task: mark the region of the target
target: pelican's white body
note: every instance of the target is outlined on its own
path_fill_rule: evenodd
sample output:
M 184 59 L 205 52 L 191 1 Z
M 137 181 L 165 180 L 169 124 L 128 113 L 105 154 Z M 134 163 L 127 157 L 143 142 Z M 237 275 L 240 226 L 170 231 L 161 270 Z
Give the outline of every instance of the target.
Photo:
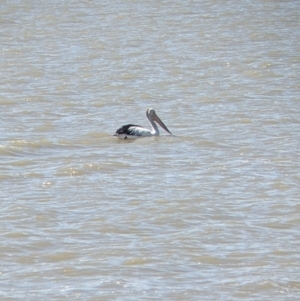
M 144 137 L 157 136 L 159 135 L 159 132 L 154 132 L 142 127 L 134 125 L 133 125 L 127 129 L 133 133 L 134 134 L 129 135 L 127 134 L 120 134 L 119 133 L 118 138 L 125 139 L 135 139 Z

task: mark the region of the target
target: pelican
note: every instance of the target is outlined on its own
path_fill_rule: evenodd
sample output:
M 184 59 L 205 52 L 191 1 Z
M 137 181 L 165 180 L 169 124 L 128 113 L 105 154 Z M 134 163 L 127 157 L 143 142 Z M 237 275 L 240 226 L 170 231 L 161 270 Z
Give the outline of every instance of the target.
M 161 120 L 156 114 L 155 110 L 151 108 L 147 108 L 146 115 L 150 124 L 153 130 L 149 130 L 138 125 L 130 124 L 125 125 L 119 128 L 114 135 L 115 136 L 122 139 L 128 139 L 126 138 L 132 139 L 144 137 L 157 136 L 159 135 L 159 130 L 157 126 L 156 122 L 166 131 L 170 134 L 172 135 L 172 134 Z

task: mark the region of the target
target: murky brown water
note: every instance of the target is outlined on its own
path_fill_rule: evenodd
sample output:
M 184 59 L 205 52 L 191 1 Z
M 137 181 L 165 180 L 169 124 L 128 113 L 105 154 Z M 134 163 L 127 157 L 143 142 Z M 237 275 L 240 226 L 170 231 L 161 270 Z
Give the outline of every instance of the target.
M 230 300 L 296 300 L 300 293 L 300 154 L 300 22 L 300 1 L 107 1 L 13 1 L 1 3 L 0 103 L 1 107 L 0 173 L 1 225 L 0 260 L 0 300 Z M 122 124 L 135 123 L 148 126 L 145 115 L 146 108 L 152 106 L 175 137 L 162 132 L 162 136 L 129 142 L 111 136 Z

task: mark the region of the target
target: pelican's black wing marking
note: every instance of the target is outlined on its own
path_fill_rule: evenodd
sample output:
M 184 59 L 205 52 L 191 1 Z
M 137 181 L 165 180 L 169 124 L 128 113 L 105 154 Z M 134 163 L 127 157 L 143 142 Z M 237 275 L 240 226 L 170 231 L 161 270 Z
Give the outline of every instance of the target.
M 129 125 L 125 125 L 120 128 L 116 131 L 116 134 L 123 135 L 129 135 L 140 136 L 140 132 L 135 129 L 136 127 L 140 127 L 142 126 L 131 124 L 127 124 Z

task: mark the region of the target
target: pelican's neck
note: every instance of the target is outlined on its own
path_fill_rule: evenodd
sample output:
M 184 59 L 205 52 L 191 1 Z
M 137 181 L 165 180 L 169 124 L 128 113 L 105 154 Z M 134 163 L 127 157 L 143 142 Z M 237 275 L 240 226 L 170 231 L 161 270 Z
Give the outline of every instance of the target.
M 152 128 L 151 133 L 151 134 L 157 136 L 159 135 L 159 130 L 156 123 L 153 121 L 151 117 L 147 115 L 148 120 Z

